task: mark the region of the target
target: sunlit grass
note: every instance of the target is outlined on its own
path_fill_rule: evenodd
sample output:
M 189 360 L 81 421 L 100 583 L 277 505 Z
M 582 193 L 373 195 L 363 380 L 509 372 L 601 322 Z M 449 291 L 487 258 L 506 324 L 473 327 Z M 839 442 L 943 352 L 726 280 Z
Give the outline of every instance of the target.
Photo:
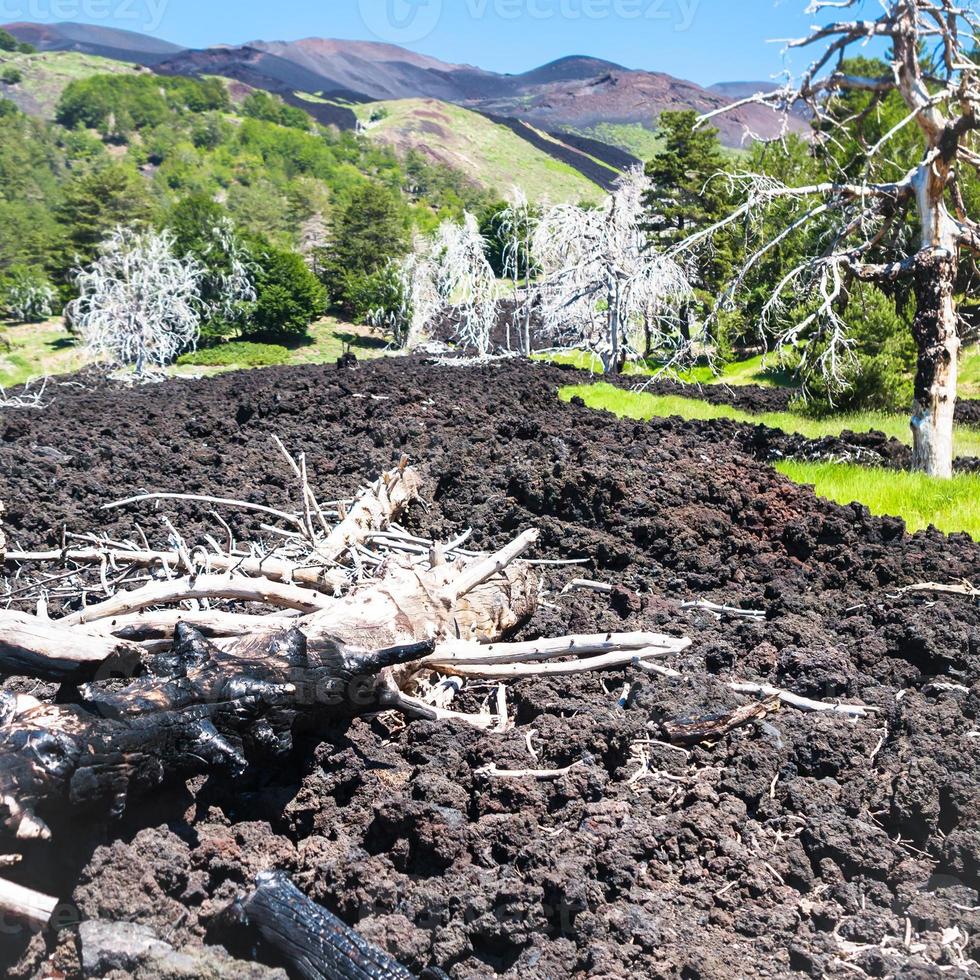
M 980 541 L 980 475 L 960 473 L 948 482 L 918 474 L 852 464 L 788 462 L 778 463 L 777 469 L 796 482 L 814 486 L 817 495 L 841 503 L 861 502 L 875 514 L 902 517 L 911 532 L 933 525 L 946 532 L 964 531 Z M 845 429 L 860 431 L 875 429 L 909 442 L 908 421 L 905 417 L 872 412 L 857 413 L 826 419 L 811 419 L 788 412 L 751 414 L 725 405 L 715 405 L 695 399 L 627 391 L 602 383 L 564 387 L 559 396 L 567 401 L 578 395 L 589 407 L 644 421 L 656 417 L 676 416 L 694 420 L 728 419 L 753 424 L 759 423 L 811 438 L 838 434 Z M 957 449 L 962 455 L 980 455 L 980 429 L 962 426 L 957 428 Z
M 605 383 L 568 386 L 561 388 L 560 396 L 567 401 L 576 396 L 581 397 L 589 407 L 610 411 L 620 416 L 643 420 L 659 417 L 677 416 L 687 419 L 707 420 L 724 418 L 751 424 L 762 424 L 810 438 L 838 435 L 845 430 L 860 432 L 876 430 L 910 445 L 911 435 L 908 416 L 869 411 L 845 414 L 824 418 L 811 418 L 790 412 L 749 413 L 726 405 L 716 405 L 694 398 L 654 395 L 649 393 L 627 391 Z M 959 425 L 956 430 L 956 450 L 958 455 L 980 456 L 980 428 Z
M 932 525 L 947 533 L 964 531 L 980 542 L 980 476 L 973 474 L 958 474 L 951 480 L 940 480 L 916 473 L 901 472 L 852 464 L 785 461 L 777 464 L 776 469 L 797 483 L 814 486 L 816 495 L 843 504 L 859 501 L 877 515 L 897 516 L 904 519 L 910 532 Z
M 789 383 L 789 377 L 780 369 L 777 352 L 769 352 L 752 358 L 723 365 L 719 373 L 707 365 L 673 370 L 662 374 L 665 379 L 706 385 L 720 383 L 732 386 L 755 385 L 772 387 Z M 572 366 L 596 374 L 602 374 L 602 363 L 598 356 L 589 351 L 577 349 L 564 351 L 543 353 L 534 355 L 535 359 L 546 360 L 553 363 Z M 628 361 L 622 373 L 633 376 L 651 376 L 663 372 L 663 365 L 658 361 Z
M 84 350 L 76 345 L 74 338 L 64 327 L 60 319 L 52 319 L 42 323 L 19 325 L 0 326 L 0 387 L 8 387 L 23 384 L 32 379 L 48 375 L 67 374 L 78 370 L 89 361 Z
M 791 387 L 797 384 L 788 371 L 779 366 L 779 351 L 771 351 L 751 358 L 723 365 L 718 373 L 707 365 L 675 370 L 664 374 L 664 378 L 703 385 L 722 384 L 730 386 L 758 385 L 765 387 L 785 386 Z M 980 399 L 980 345 L 975 344 L 962 350 L 959 369 L 959 397 Z M 602 373 L 601 360 L 590 351 L 578 349 L 536 354 L 535 358 L 578 368 L 598 375 Z M 663 370 L 662 363 L 651 361 L 628 361 L 624 373 L 628 375 L 654 375 Z

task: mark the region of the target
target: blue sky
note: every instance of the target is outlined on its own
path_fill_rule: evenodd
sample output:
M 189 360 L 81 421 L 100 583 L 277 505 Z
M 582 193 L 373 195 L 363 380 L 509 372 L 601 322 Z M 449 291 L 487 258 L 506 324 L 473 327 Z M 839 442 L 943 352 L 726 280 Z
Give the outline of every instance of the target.
M 142 31 L 188 46 L 200 47 L 218 43 L 238 44 L 252 39 L 289 40 L 307 36 L 389 40 L 445 60 L 479 65 L 496 71 L 519 72 L 568 54 L 589 54 L 632 67 L 663 71 L 707 85 L 718 80 L 763 80 L 784 68 L 782 45 L 766 43 L 767 39 L 801 36 L 813 19 L 804 15 L 805 0 L 274 0 L 0 0 L 0 22 L 16 20 L 46 21 L 73 20 Z M 806 58 L 797 53 L 789 65 L 798 73 Z M 866 0 L 869 14 L 880 8 Z

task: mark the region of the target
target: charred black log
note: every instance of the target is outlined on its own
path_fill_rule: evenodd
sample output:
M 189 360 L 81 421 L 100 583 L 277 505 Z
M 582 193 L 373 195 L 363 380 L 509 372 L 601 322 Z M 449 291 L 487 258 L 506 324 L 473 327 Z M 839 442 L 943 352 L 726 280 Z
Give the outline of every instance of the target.
M 165 779 L 219 769 L 239 775 L 253 758 L 280 757 L 291 750 L 293 725 L 300 714 L 348 717 L 378 709 L 382 698 L 381 670 L 429 655 L 435 647 L 431 641 L 378 651 L 357 650 L 319 638 L 314 651 L 298 629 L 282 634 L 263 647 L 261 655 L 251 656 L 220 651 L 189 626 L 180 625 L 170 654 L 149 660 L 145 674 L 117 692 L 88 684 L 80 689 L 81 704 L 43 705 L 0 694 L 0 817 L 5 827 L 21 839 L 46 838 L 51 835 L 39 811 L 67 803 L 73 806 L 108 801 L 112 815 L 121 814 L 131 793 L 158 785 Z
M 305 980 L 414 980 L 414 975 L 385 952 L 367 941 L 330 912 L 310 900 L 281 872 L 267 872 L 258 876 L 254 891 L 233 905 L 228 917 L 231 921 L 257 931 L 265 942 L 278 951 L 297 975 Z

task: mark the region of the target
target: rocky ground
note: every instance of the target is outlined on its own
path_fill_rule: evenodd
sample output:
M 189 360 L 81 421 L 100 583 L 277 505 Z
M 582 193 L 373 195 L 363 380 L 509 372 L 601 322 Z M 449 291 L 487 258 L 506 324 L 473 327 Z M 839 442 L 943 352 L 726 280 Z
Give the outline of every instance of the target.
M 324 499 L 345 496 L 406 453 L 424 474 L 427 509 L 411 513 L 409 527 L 446 538 L 471 526 L 477 546 L 499 546 L 523 528 L 540 527 L 542 557 L 589 556 L 587 575 L 618 586 L 611 595 L 557 595 L 570 572 L 549 573 L 547 601 L 523 635 L 649 629 L 693 638 L 675 681 L 622 672 L 515 683 L 508 694 L 518 727 L 504 735 L 387 716 L 336 723 L 304 734 L 291 767 L 230 780 L 202 777 L 131 804 L 120 822 L 62 816 L 55 845 L 38 845 L 9 876 L 64 898 L 63 928 L 32 937 L 10 924 L 0 931 L 0 956 L 9 976 L 280 976 L 270 953 L 228 930 L 220 911 L 265 868 L 286 869 L 304 891 L 418 972 L 435 965 L 455 978 L 872 976 L 941 977 L 980 972 L 980 603 L 964 596 L 899 592 L 906 584 L 980 579 L 980 548 L 965 535 L 905 534 L 902 522 L 821 501 L 765 464 L 774 447 L 754 429 L 728 422 L 622 421 L 555 398 L 566 371 L 514 362 L 479 368 L 443 368 L 394 358 L 353 369 L 283 368 L 128 390 L 60 389 L 44 411 L 9 410 L 0 417 L 0 489 L 10 541 L 24 547 L 57 544 L 64 529 L 131 536 L 137 520 L 153 543 L 167 539 L 159 517 L 146 509 L 103 512 L 102 503 L 148 489 L 231 495 L 274 506 L 291 504 L 292 480 L 270 442 L 273 434 L 308 457 L 311 479 Z M 662 723 L 724 712 L 749 701 L 724 685 L 730 679 L 762 679 L 811 698 L 861 701 L 880 711 L 857 721 L 784 709 L 713 744 L 683 751 L 662 742 Z M 678 607 L 697 596 L 767 611 L 762 621 L 722 620 Z M 176 502 L 164 510 L 192 541 L 215 526 L 205 509 Z M 507 780 L 479 774 L 480 768 L 559 768 L 583 762 L 558 781 Z M 240 514 L 229 519 L 241 537 L 258 530 Z M 113 951 L 128 945 L 144 950 L 133 960 Z

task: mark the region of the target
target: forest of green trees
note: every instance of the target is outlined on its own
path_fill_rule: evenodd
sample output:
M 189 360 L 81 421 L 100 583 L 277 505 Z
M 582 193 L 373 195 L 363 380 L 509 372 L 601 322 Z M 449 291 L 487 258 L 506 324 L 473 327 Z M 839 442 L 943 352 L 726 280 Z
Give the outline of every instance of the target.
M 102 243 L 115 227 L 145 227 L 172 232 L 176 249 L 203 264 L 212 282 L 226 272 L 230 254 L 238 255 L 250 271 L 256 297 L 202 325 L 202 344 L 233 335 L 280 336 L 304 332 L 310 322 L 332 306 L 359 317 L 372 305 L 372 283 L 391 257 L 405 250 L 413 228 L 429 229 L 442 220 L 483 208 L 491 198 L 457 172 L 427 163 L 418 153 L 401 162 L 393 153 L 351 133 L 320 127 L 305 113 L 257 90 L 235 107 L 220 80 L 144 76 L 98 75 L 70 83 L 61 97 L 54 123 L 26 116 L 9 101 L 0 100 L 0 280 L 9 314 L 39 318 L 57 310 L 74 296 L 76 273 L 96 259 Z M 232 240 L 214 241 L 217 227 L 231 228 Z

